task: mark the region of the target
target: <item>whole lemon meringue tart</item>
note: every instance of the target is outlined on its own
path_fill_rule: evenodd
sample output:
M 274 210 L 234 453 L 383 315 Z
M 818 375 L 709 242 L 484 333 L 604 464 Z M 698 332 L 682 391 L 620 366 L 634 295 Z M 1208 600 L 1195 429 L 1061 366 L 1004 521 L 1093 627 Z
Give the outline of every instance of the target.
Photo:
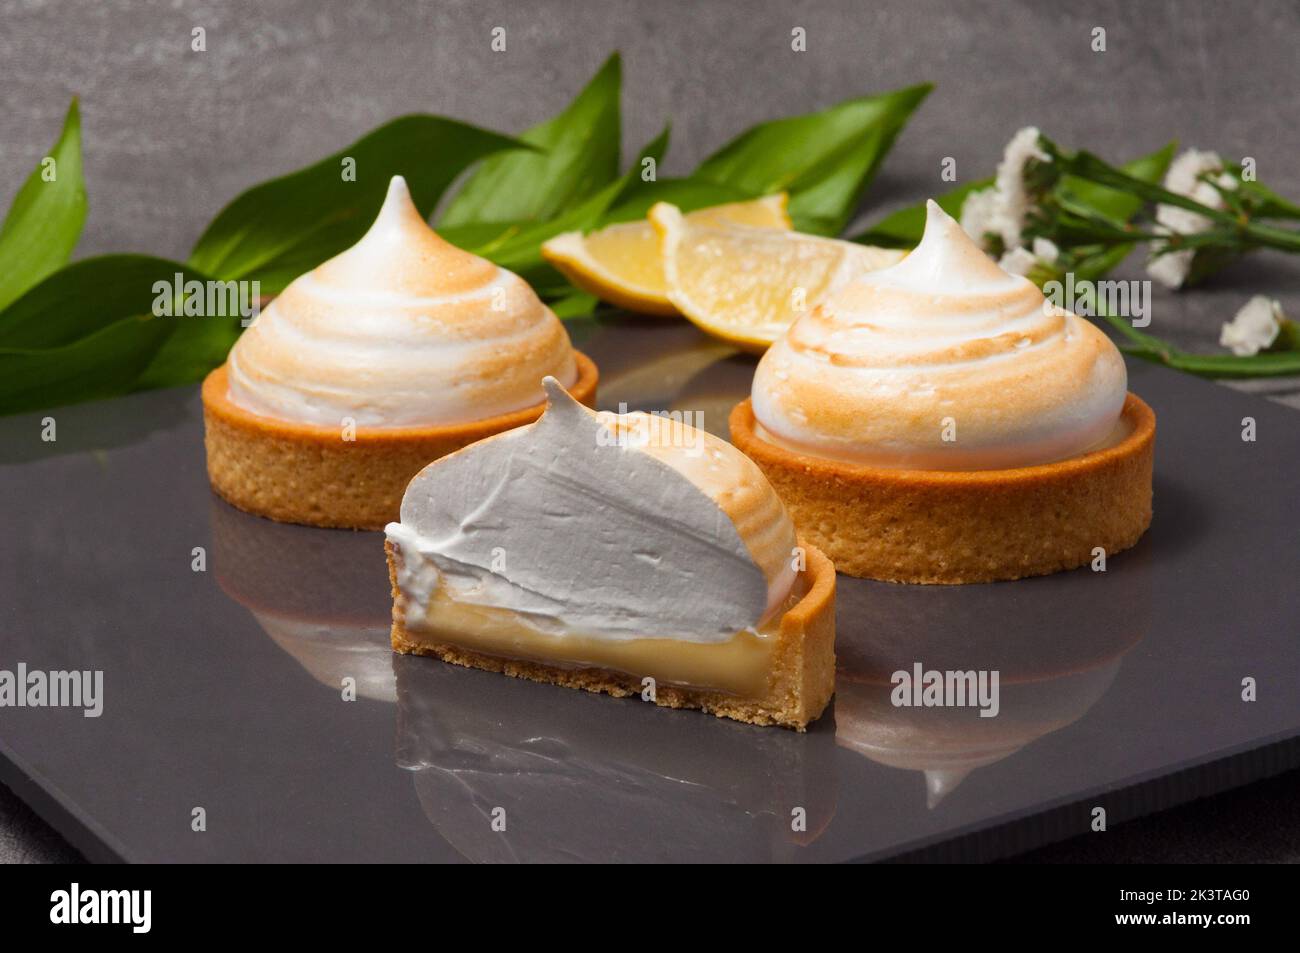
M 568 395 L 554 377 L 544 381 L 550 405 L 537 423 L 492 437 L 428 465 L 410 482 L 398 521 L 385 528 L 393 597 L 392 645 L 397 652 L 433 655 L 447 662 L 617 696 L 638 695 L 661 706 L 695 708 L 740 721 L 801 729 L 821 715 L 834 691 L 834 567 L 819 551 L 798 542 L 790 516 L 761 471 L 732 445 L 667 416 L 591 412 Z
M 394 177 L 375 223 L 357 244 L 292 282 L 238 339 L 225 364 L 210 373 L 202 388 L 208 472 L 214 490 L 237 508 L 280 521 L 339 528 L 380 529 L 396 517 L 407 482 L 428 462 L 485 437 L 529 423 L 543 412 L 535 392 L 540 378 L 552 374 L 584 402 L 594 402 L 598 374 L 594 363 L 573 348 L 563 325 L 520 277 L 444 241 L 425 223 L 401 177 Z
M 901 263 L 860 278 L 797 321 L 759 362 L 750 399 L 735 407 L 730 418 L 732 441 L 763 469 L 786 503 L 802 535 L 823 549 L 846 574 L 905 583 L 967 583 L 1014 579 L 1070 569 L 1133 546 L 1151 523 L 1155 419 L 1150 407 L 1128 391 L 1124 358 L 1098 327 L 1050 303 L 1030 280 L 1007 273 L 988 257 L 936 203 L 930 201 L 924 239 Z

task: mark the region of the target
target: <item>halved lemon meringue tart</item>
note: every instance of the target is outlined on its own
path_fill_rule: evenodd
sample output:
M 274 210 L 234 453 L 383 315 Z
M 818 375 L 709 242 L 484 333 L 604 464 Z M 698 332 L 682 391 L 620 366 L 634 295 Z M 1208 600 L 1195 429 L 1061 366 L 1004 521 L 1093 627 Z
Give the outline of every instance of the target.
M 329 527 L 379 529 L 396 517 L 407 482 L 428 462 L 485 437 L 529 423 L 543 412 L 535 391 L 540 377 L 552 374 L 584 402 L 594 402 L 598 373 L 592 361 L 573 349 L 564 326 L 520 277 L 444 241 L 424 222 L 401 177 L 394 177 L 376 222 L 356 245 L 292 282 L 240 337 L 225 363 L 209 375 L 202 388 L 209 478 L 215 491 L 238 508 L 276 520 Z
M 1149 406 L 1127 390 L 1126 369 L 1119 351 L 1096 326 L 1048 302 L 1032 281 L 1004 272 L 932 201 L 920 245 L 897 265 L 863 276 L 798 320 L 759 362 L 750 399 L 735 407 L 730 418 L 732 441 L 763 469 L 787 505 L 801 534 L 830 555 L 839 571 L 856 576 L 907 583 L 966 583 L 1014 579 L 1074 568 L 1135 545 L 1151 521 L 1155 417 Z
M 823 712 L 834 690 L 834 567 L 819 551 L 798 541 L 789 515 L 762 472 L 733 446 L 668 416 L 591 412 L 568 395 L 554 377 L 545 380 L 549 406 L 538 422 L 477 443 L 427 466 L 411 481 L 402 502 L 400 520 L 385 528 L 394 599 L 392 645 L 399 652 L 431 655 L 456 664 L 617 696 L 638 695 L 661 706 L 695 708 L 745 722 L 802 729 Z

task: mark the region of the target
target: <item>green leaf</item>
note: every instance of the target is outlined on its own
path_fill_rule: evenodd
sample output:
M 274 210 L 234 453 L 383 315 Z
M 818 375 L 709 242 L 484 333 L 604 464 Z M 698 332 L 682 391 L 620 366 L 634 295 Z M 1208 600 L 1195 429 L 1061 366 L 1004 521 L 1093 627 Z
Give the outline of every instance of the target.
M 30 174 L 18 192 L 0 228 L 0 311 L 68 261 L 81 233 L 86 215 L 87 203 L 82 164 L 80 121 L 78 103 L 74 97 L 69 107 L 61 134 L 50 153 Z
M 1126 194 L 1140 201 L 1166 204 L 1196 212 L 1210 219 L 1229 225 L 1234 224 L 1234 217 L 1230 213 L 1206 206 L 1186 196 L 1172 192 L 1155 182 L 1145 180 L 1113 166 L 1087 150 L 1081 150 L 1071 153 L 1053 147 L 1052 161 L 1062 170 L 1062 175 L 1082 180 Z
M 1143 206 L 1141 200 L 1109 188 L 1066 176 L 1061 187 L 1069 203 L 1123 225 Z M 912 248 L 920 241 L 925 225 L 925 203 L 921 202 L 893 213 L 867 231 L 851 239 L 856 242 L 883 247 Z M 1172 143 L 1160 150 L 1132 161 L 1123 167 L 1127 174 L 1149 181 L 1162 178 L 1177 144 Z M 995 180 L 991 177 L 963 184 L 935 200 L 947 213 L 959 219 L 965 199 L 971 193 L 993 186 Z M 1089 277 L 1098 277 L 1111 269 L 1128 254 L 1132 246 L 1128 244 L 1120 252 L 1109 249 L 1088 260 Z
M 639 179 L 642 158 L 650 157 L 661 160 L 667 148 L 670 130 L 666 129 L 643 149 L 637 159 L 625 174 L 557 217 L 541 223 L 519 223 L 482 245 L 468 249 L 520 275 L 530 282 L 540 295 L 549 287 L 569 288 L 558 272 L 543 262 L 540 249 L 542 243 L 560 233 L 573 230 L 586 231 L 603 223 L 608 211 Z
M 113 323 L 90 335 L 62 347 L 38 350 L 0 348 L 0 414 L 10 414 L 123 395 L 134 389 L 135 381 L 166 340 L 171 330 L 160 320 L 129 317 Z
M 1145 205 L 1142 198 L 1129 192 L 1105 186 L 1065 174 L 1057 185 L 1057 195 L 1071 204 L 1085 208 L 1116 223 L 1127 223 Z M 1121 168 L 1125 173 L 1142 182 L 1154 183 L 1162 180 L 1177 148 L 1177 142 L 1170 142 L 1161 149 L 1125 164 Z
M 157 318 L 173 325 L 173 330 L 135 383 L 136 390 L 175 386 L 199 381 L 211 370 L 225 361 L 230 350 L 244 329 L 243 320 L 253 318 L 259 302 L 241 299 L 239 295 L 248 295 L 250 290 L 245 283 L 212 281 L 205 283 L 206 308 L 203 316 L 184 316 L 176 306 L 172 313 L 178 316 Z M 184 280 L 206 281 L 191 271 Z
M 727 203 L 746 201 L 762 197 L 735 187 L 693 177 L 660 179 L 650 182 L 636 182 L 625 191 L 616 207 L 610 210 L 601 225 L 644 219 L 652 206 L 658 202 L 669 202 L 685 212 Z
M 0 314 L 0 414 L 196 381 L 223 361 L 243 327 L 238 294 L 248 286 L 212 281 L 179 263 L 143 255 L 109 255 L 79 261 L 53 274 Z M 195 281 L 202 283 L 205 315 L 186 316 L 174 290 Z
M 924 231 L 926 216 L 925 201 L 892 213 L 867 231 L 851 238 L 854 242 L 881 247 L 910 249 L 919 243 Z M 952 217 L 959 219 L 964 201 L 969 194 L 992 186 L 994 179 L 988 178 L 963 184 L 936 199 L 937 204 Z
M 741 134 L 704 161 L 693 176 L 760 196 L 786 190 L 790 195 L 790 213 L 797 228 L 819 234 L 837 234 L 849 220 L 894 139 L 933 86 L 922 84 L 879 95 L 855 98 L 819 112 L 761 123 Z
M 1076 281 L 1086 280 L 1093 281 L 1101 279 L 1115 268 L 1130 254 L 1134 247 L 1132 243 L 1112 245 L 1080 258 L 1071 270 L 1075 273 Z
M 563 320 L 589 315 L 599 306 L 600 302 L 595 296 L 582 292 L 573 292 L 553 302 L 550 306 L 557 317 Z
M 1300 206 L 1288 200 L 1258 182 L 1239 180 L 1238 191 L 1240 198 L 1248 200 L 1251 206 L 1251 214 L 1264 218 L 1278 218 L 1294 220 L 1300 219 Z M 1236 172 L 1240 177 L 1240 168 Z
M 1280 323 L 1279 335 L 1266 351 L 1275 353 L 1290 352 L 1300 352 L 1300 323 L 1289 319 L 1283 318 Z
M 156 295 L 153 287 L 160 282 L 173 283 L 175 274 L 186 270 L 185 266 L 173 261 L 141 255 L 104 255 L 78 261 L 48 277 L 0 313 L 0 348 L 26 350 L 62 347 L 105 329 L 109 325 L 125 317 L 151 316 Z
M 1058 184 L 1058 194 L 1065 204 L 1085 209 L 1119 225 L 1125 225 L 1140 211 L 1144 203 L 1139 197 L 1067 175 Z M 1077 280 L 1099 280 L 1120 264 L 1133 251 L 1134 243 L 1121 243 L 1105 247 L 1078 260 L 1073 269 Z M 1162 180 L 1177 148 L 1175 141 L 1154 152 L 1134 160 L 1121 167 L 1127 174 L 1145 182 L 1157 182 Z
M 1300 374 L 1300 350 L 1272 350 L 1249 356 L 1222 354 L 1207 355 L 1185 352 L 1155 336 L 1133 327 L 1129 320 L 1111 314 L 1098 304 L 1096 317 L 1110 325 L 1124 340 L 1120 348 L 1130 355 L 1179 370 L 1210 378 L 1242 378 L 1278 376 Z
M 171 284 L 184 267 L 176 262 L 139 255 L 111 255 L 82 260 L 52 274 L 0 313 L 0 413 L 12 413 L 119 395 L 137 389 L 140 378 L 184 321 L 206 323 L 208 318 L 153 318 L 157 283 Z
M 1124 349 L 1136 356 L 1180 370 L 1211 378 L 1239 378 L 1279 376 L 1300 374 L 1300 352 L 1291 351 L 1273 352 L 1264 352 L 1251 356 L 1192 354 L 1175 350 L 1155 351 L 1138 347 Z
M 1098 302 L 1094 305 L 1096 312 L 1095 316 L 1104 321 L 1128 341 L 1130 352 L 1143 356 L 1158 355 L 1164 357 L 1171 353 L 1174 349 L 1159 338 L 1133 327 L 1129 320 L 1111 314 Z
M 453 180 L 472 163 L 494 153 L 524 147 L 520 142 L 474 126 L 437 116 L 409 115 L 383 125 L 346 148 L 302 170 L 249 189 L 228 205 L 206 229 L 189 257 L 190 266 L 215 278 L 260 280 L 262 295 L 278 293 L 294 278 L 354 244 L 369 227 L 384 198 L 391 176 L 404 174 L 416 205 L 427 218 Z M 355 162 L 355 181 L 344 180 L 346 159 Z
M 460 226 L 468 223 L 546 221 L 586 199 L 618 177 L 621 143 L 621 124 L 619 100 L 621 84 L 621 59 L 614 53 L 564 111 L 519 137 L 541 151 L 495 157 L 482 163 L 450 203 L 440 220 L 440 226 Z
M 1300 254 L 1300 232 L 1277 227 L 1264 222 L 1243 218 L 1235 211 L 1208 206 L 1189 197 L 1172 192 L 1160 185 L 1145 181 L 1112 166 L 1086 150 L 1069 153 L 1044 140 L 1039 140 L 1052 154 L 1053 160 L 1062 171 L 1097 184 L 1128 192 L 1148 202 L 1168 205 L 1192 211 L 1218 225 L 1226 239 L 1215 236 L 1213 241 L 1225 245 L 1229 250 L 1244 251 L 1254 247 L 1267 247 Z M 1187 244 L 1196 236 L 1184 236 L 1177 241 Z

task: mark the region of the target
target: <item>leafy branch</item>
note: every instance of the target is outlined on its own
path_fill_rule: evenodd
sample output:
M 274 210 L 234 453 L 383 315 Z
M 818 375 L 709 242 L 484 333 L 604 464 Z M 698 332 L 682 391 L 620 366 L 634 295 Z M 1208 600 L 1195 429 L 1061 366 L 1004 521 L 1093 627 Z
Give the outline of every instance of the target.
M 1015 251 L 1027 276 L 1041 286 L 1071 274 L 1076 282 L 1100 281 L 1141 245 L 1149 245 L 1156 256 L 1185 252 L 1191 254 L 1188 277 L 1195 281 L 1254 248 L 1266 247 L 1291 252 L 1300 251 L 1300 233 L 1265 220 L 1300 220 L 1300 207 L 1245 176 L 1241 167 L 1221 170 L 1217 177 L 1201 176 L 1223 203 L 1220 208 L 1160 184 L 1174 161 L 1175 143 L 1118 167 L 1085 150 L 1069 151 L 1033 130 L 1036 138 L 1035 154 L 1023 158 L 1017 203 L 1027 207 L 1015 247 L 1008 248 L 1001 233 L 983 236 L 989 251 L 1000 256 Z M 1274 344 L 1262 353 L 1205 355 L 1184 351 L 1097 306 L 1095 315 L 1118 332 L 1125 352 L 1184 371 L 1210 377 L 1250 377 L 1300 373 L 1300 336 L 1291 322 L 1282 322 Z M 894 213 L 854 240 L 870 244 L 909 248 L 921 239 L 925 217 L 923 203 Z M 961 218 L 968 200 L 1001 187 L 991 178 L 964 184 L 937 200 L 948 213 Z M 1155 212 L 1164 205 L 1198 216 L 1190 221 L 1208 223 L 1201 228 L 1180 233 L 1161 224 Z M 1046 243 L 1047 259 L 1037 255 L 1038 242 Z
M 822 234 L 836 234 L 851 217 L 893 141 L 931 89 L 928 84 L 848 100 L 823 111 L 761 123 L 732 138 L 683 179 L 656 175 L 670 142 L 667 128 L 621 173 L 621 60 L 614 53 L 563 111 L 515 138 L 437 115 L 411 115 L 392 120 L 312 165 L 248 189 L 228 204 L 204 230 L 185 262 L 120 253 L 68 264 L 86 217 L 79 114 L 75 99 L 58 142 L 20 189 L 0 230 L 0 415 L 195 381 L 222 361 L 242 329 L 239 316 L 175 318 L 154 314 L 154 285 L 163 281 L 257 282 L 262 296 L 276 295 L 293 279 L 355 243 L 369 225 L 392 175 L 404 175 L 420 212 L 430 217 L 455 181 L 465 177 L 435 225 L 446 239 L 523 275 L 562 318 L 590 313 L 598 302 L 575 289 L 541 257 L 541 242 L 565 230 L 587 230 L 640 217 L 656 201 L 667 200 L 687 210 L 788 190 L 796 226 Z

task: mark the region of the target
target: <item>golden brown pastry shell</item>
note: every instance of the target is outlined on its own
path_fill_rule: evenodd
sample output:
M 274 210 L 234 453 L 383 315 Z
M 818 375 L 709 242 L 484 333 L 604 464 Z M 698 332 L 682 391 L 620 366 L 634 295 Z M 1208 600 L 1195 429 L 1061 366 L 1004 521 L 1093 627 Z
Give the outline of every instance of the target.
M 971 471 L 902 470 L 858 465 L 802 454 L 775 445 L 758 435 L 750 399 L 736 405 L 730 416 L 731 442 L 759 465 L 786 504 L 800 534 L 828 555 L 840 573 L 900 583 L 955 584 L 1011 580 L 1075 568 L 1091 562 L 1098 546 L 1109 556 L 1133 546 L 1151 523 L 1155 416 L 1148 405 L 1130 392 L 1120 413 L 1132 430 L 1116 445 L 1058 462 L 1014 469 Z
M 202 386 L 208 473 L 214 491 L 239 509 L 278 521 L 326 527 L 377 530 L 398 519 L 402 496 L 411 478 L 430 462 L 477 441 L 535 421 L 545 409 L 545 402 L 511 413 L 464 424 L 391 428 L 356 427 L 354 440 L 344 440 L 341 428 L 300 423 L 258 415 L 239 407 L 229 399 L 227 364 L 209 373 Z M 574 351 L 579 376 L 570 391 L 577 400 L 594 407 L 598 377 L 596 365 L 582 353 Z

